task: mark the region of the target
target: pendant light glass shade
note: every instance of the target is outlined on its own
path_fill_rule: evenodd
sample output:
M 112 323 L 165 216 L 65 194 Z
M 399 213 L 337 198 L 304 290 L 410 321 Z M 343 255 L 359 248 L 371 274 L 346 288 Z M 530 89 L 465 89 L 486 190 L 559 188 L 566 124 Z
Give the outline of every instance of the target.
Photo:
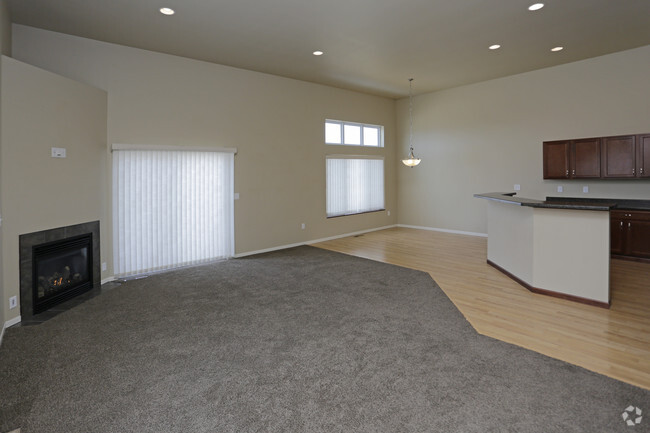
M 407 166 L 412 168 L 413 167 L 417 166 L 421 161 L 421 159 L 415 157 L 413 153 L 413 149 L 411 147 L 411 150 L 409 154 L 407 159 L 403 159 L 402 162 Z
M 409 81 L 409 139 L 409 147 L 410 151 L 407 159 L 402 160 L 403 164 L 407 166 L 412 168 L 418 165 L 421 161 L 421 159 L 415 157 L 414 154 L 412 142 L 412 127 L 413 123 L 412 114 L 412 84 L 413 78 L 410 78 Z

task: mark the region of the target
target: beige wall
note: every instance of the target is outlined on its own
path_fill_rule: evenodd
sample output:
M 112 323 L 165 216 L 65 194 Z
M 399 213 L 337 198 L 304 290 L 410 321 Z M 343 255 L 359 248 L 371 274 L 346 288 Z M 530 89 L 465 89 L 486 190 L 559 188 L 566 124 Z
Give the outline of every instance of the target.
M 10 12 L 8 8 L 8 4 L 6 0 L 0 0 L 0 53 L 7 56 L 11 56 L 12 48 L 12 36 L 11 19 Z
M 0 54 L 9 56 L 11 53 L 11 25 L 10 14 L 8 8 L 7 0 L 0 0 Z M 7 302 L 4 293 L 2 258 L 2 248 L 0 248 L 0 299 L 3 303 L 0 307 L 0 336 L 5 322 L 5 305 Z M 0 245 L 3 245 L 3 229 L 0 223 Z M 0 195 L 0 216 L 2 216 L 2 204 L 3 202 L 1 194 Z M 0 80 L 1 82 L 2 68 L 0 64 Z M 1 121 L 0 121 L 0 132 L 2 128 Z M 0 168 L 2 166 L 0 158 Z M 0 141 L 0 147 L 2 145 Z
M 543 181 L 542 176 L 542 142 L 549 140 L 650 132 L 650 87 L 648 79 L 650 68 L 650 46 L 578 62 L 414 97 L 414 144 L 416 155 L 424 159 L 418 168 L 398 170 L 399 223 L 420 226 L 483 233 L 487 230 L 485 201 L 472 198 L 473 193 L 512 191 L 514 184 L 521 184 L 520 196 L 539 199 L 552 195 L 571 196 L 637 198 L 650 199 L 650 181 Z M 399 156 L 407 154 L 408 100 L 399 100 L 398 105 L 398 120 L 400 144 Z M 583 194 L 581 188 L 586 185 L 590 188 L 589 194 Z M 564 186 L 564 193 L 557 193 L 557 185 Z
M 3 237 L 2 247 L 4 296 L 3 300 L 4 318 L 8 321 L 19 315 L 19 309 L 8 310 L 8 297 L 19 296 L 19 235 L 26 233 L 96 220 L 100 220 L 103 229 L 106 224 L 104 198 L 100 195 L 106 175 L 106 131 L 107 97 L 105 92 L 23 63 L 2 55 L 0 66 L 2 73 L 0 85 L 0 111 L 2 127 L 0 134 L 0 193 L 2 197 Z M 51 147 L 63 147 L 67 149 L 67 159 L 51 158 Z
M 55 33 L 14 24 L 13 49 L 15 58 L 105 90 L 108 94 L 108 143 L 214 146 L 239 148 L 235 160 L 235 191 L 241 195 L 235 206 L 235 253 L 243 253 L 396 224 L 395 100 L 387 99 L 310 83 Z M 384 212 L 330 219 L 325 219 L 325 156 L 329 153 L 369 154 L 371 149 L 324 145 L 324 122 L 326 118 L 385 125 L 385 147 L 377 152 L 386 157 L 386 204 L 391 216 Z M 108 204 L 110 181 L 103 189 Z M 306 229 L 301 231 L 301 223 L 306 223 Z

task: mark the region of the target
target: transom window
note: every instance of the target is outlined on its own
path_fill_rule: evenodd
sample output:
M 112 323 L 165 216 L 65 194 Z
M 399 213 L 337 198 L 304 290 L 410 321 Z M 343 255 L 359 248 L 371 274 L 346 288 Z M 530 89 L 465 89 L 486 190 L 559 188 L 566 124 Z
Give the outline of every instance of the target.
M 379 125 L 375 125 L 343 121 L 331 120 L 325 120 L 325 140 L 326 144 L 341 145 L 365 146 L 376 147 L 383 147 L 383 127 Z

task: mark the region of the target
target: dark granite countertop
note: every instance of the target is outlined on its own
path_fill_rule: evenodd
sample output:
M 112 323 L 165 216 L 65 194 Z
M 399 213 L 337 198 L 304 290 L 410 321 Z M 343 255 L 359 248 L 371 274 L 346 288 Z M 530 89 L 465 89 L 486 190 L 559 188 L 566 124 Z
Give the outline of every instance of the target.
M 546 202 L 563 203 L 563 202 L 580 203 L 594 204 L 596 205 L 605 203 L 608 204 L 614 204 L 614 209 L 621 210 L 643 210 L 650 211 L 650 200 L 621 199 L 603 198 L 588 198 L 566 197 L 546 197 Z
M 525 198 L 521 197 L 515 197 L 516 193 L 495 192 L 495 193 L 474 194 L 474 197 L 481 198 L 503 202 L 521 206 L 540 208 L 576 210 L 601 211 L 607 211 L 617 207 L 616 201 L 606 199 L 596 202 L 576 200 L 571 200 L 571 198 L 564 198 L 557 200 L 553 197 L 547 197 L 546 201 Z

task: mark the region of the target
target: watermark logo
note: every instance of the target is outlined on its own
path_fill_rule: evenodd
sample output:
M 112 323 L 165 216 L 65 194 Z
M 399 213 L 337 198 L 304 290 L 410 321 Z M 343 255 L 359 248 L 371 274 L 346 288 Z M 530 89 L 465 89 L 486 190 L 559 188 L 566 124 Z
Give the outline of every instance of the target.
M 624 411 L 621 416 L 628 426 L 634 426 L 640 424 L 642 420 L 642 410 L 638 407 L 633 406 L 629 405 Z

